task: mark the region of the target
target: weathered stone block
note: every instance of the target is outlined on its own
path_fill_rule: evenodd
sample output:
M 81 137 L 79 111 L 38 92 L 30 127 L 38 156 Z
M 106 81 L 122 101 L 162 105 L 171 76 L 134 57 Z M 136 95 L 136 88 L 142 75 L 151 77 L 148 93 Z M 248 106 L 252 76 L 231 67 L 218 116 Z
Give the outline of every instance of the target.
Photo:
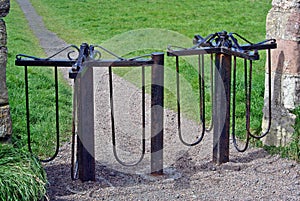
M 4 20 L 0 19 L 0 46 L 6 46 L 7 44 L 7 37 L 6 26 Z
M 272 76 L 272 81 L 271 92 L 272 96 L 271 115 L 271 126 L 270 133 L 266 137 L 262 139 L 263 143 L 267 145 L 284 146 L 288 144 L 291 140 L 292 135 L 294 132 L 294 127 L 296 116 L 289 111 L 297 106 L 295 105 L 300 103 L 294 98 L 299 96 L 299 94 L 294 95 L 294 87 L 292 90 L 286 87 L 290 81 L 290 80 L 294 81 L 294 85 L 298 81 L 299 77 L 290 76 L 279 73 L 274 73 L 273 71 Z M 266 89 L 265 92 L 265 98 L 264 115 L 263 119 L 262 126 L 263 131 L 267 131 L 268 123 L 270 119 L 268 114 L 269 108 L 268 102 L 269 98 L 268 93 L 269 89 L 268 88 L 268 80 L 266 79 L 265 82 Z M 268 77 L 268 74 L 266 74 L 266 78 Z M 286 108 L 289 107 L 290 109 Z
M 0 105 L 3 104 L 8 103 L 8 93 L 6 85 L 6 72 L 7 54 L 7 48 L 5 47 L 0 47 Z
M 272 64 L 272 72 L 281 73 L 292 75 L 298 75 L 300 72 L 300 43 L 296 41 L 288 40 L 277 39 L 277 49 L 272 50 L 272 58 L 271 56 Z
M 272 122 L 269 134 L 262 140 L 264 144 L 268 145 L 283 146 L 287 145 L 291 141 L 296 117 L 291 111 L 300 105 L 300 0 L 273 0 L 272 5 L 273 6 L 268 15 L 266 24 L 267 38 L 275 38 L 277 41 L 277 49 L 272 51 L 272 72 L 266 72 L 268 73 L 272 73 L 272 84 L 271 88 L 272 92 Z M 264 115 L 262 128 L 265 130 L 268 125 L 268 86 L 267 77 L 266 75 L 265 90 L 265 98 Z
M 300 104 L 300 75 L 290 75 L 284 74 L 282 77 L 282 99 L 283 107 L 289 110 L 293 110 L 297 108 Z
M 292 139 L 292 135 L 294 131 L 294 129 L 292 125 L 294 125 L 296 117 L 295 115 L 290 113 L 286 111 L 282 111 L 278 108 L 277 112 L 275 108 L 273 109 L 272 122 L 272 126 L 270 130 L 270 132 L 266 137 L 262 138 L 262 142 L 266 145 L 271 146 L 284 146 L 288 145 L 291 141 Z M 264 119 L 262 126 L 262 130 L 266 130 L 268 125 L 268 120 Z
M 7 53 L 7 47 L 6 49 L 7 39 L 6 26 L 4 20 L 0 18 L 0 140 L 1 142 L 10 140 L 12 133 L 12 125 L 10 113 L 10 109 L 8 103 L 8 93 L 6 85 L 6 75 Z M 9 13 L 10 5 L 10 0 L 0 0 L 0 17 L 4 17 Z
M 277 11 L 273 9 L 271 9 L 268 15 L 266 20 L 267 38 L 275 38 L 279 39 L 296 41 L 300 41 L 300 12 L 292 11 L 294 12 L 288 11 Z
M 12 133 L 12 124 L 11 120 L 10 111 L 9 105 L 5 105 L 7 106 L 0 106 L 0 141 L 5 141 L 9 139 Z
M 0 0 L 0 17 L 4 17 L 9 13 L 10 7 L 10 0 Z
M 273 0 L 272 2 L 272 6 L 274 10 L 286 11 L 289 10 L 287 11 L 294 10 L 299 10 L 300 8 L 300 1 L 298 0 Z

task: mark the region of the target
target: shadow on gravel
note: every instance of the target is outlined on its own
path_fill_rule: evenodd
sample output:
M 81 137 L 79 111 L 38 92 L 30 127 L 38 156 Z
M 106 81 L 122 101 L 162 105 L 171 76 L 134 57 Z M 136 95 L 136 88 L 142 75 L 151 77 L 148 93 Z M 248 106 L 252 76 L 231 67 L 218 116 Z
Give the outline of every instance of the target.
M 133 187 L 139 185 L 149 186 L 156 182 L 172 182 L 174 190 L 190 189 L 191 187 L 192 180 L 198 179 L 203 180 L 210 179 L 211 176 L 219 172 L 226 171 L 240 171 L 248 168 L 252 164 L 248 164 L 256 160 L 266 158 L 270 155 L 262 149 L 255 149 L 245 153 L 232 155 L 230 162 L 221 165 L 217 165 L 212 162 L 210 156 L 203 158 L 191 155 L 187 152 L 175 162 L 172 167 L 165 170 L 164 169 L 165 175 L 156 177 L 144 174 L 129 174 L 111 169 L 96 161 L 96 182 L 87 182 L 83 183 L 78 180 L 72 181 L 70 174 L 70 164 L 47 164 L 45 168 L 46 169 L 49 183 L 48 194 L 50 200 L 63 200 L 69 196 L 74 196 L 75 194 L 79 196 L 88 196 L 92 192 L 96 192 L 106 188 L 113 190 L 116 188 Z
M 85 182 L 83 183 L 79 180 L 71 180 L 70 164 L 56 164 L 54 163 L 45 165 L 45 169 L 47 173 L 47 177 L 49 182 L 47 192 L 48 198 L 51 200 L 68 200 L 68 198 L 64 199 L 66 197 L 76 194 L 79 196 L 83 196 L 96 191 L 106 188 L 115 189 L 113 188 L 133 187 L 139 185 L 150 185 L 158 181 L 170 180 L 174 181 L 176 179 L 181 177 L 177 171 L 167 171 L 170 172 L 162 176 L 153 176 L 146 174 L 130 174 L 118 171 L 108 168 L 102 164 L 96 161 L 96 182 Z
M 270 154 L 266 151 L 263 149 L 257 149 L 253 151 L 251 151 L 249 150 L 243 154 L 239 155 L 239 154 L 233 157 L 231 157 L 230 161 L 234 163 L 249 163 L 255 160 L 256 160 L 270 156 Z

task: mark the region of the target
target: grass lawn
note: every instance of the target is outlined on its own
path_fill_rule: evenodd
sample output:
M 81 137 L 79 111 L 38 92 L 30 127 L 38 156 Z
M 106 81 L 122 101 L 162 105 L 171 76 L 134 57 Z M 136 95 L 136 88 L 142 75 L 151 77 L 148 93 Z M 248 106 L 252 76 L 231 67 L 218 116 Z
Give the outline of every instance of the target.
M 168 1 L 158 0 L 136 1 L 138 0 L 114 0 L 110 1 L 98 0 L 58 0 L 54 1 L 42 0 L 31 0 L 38 12 L 43 16 L 47 27 L 69 43 L 79 44 L 84 41 L 90 43 L 99 44 L 111 38 L 116 35 L 133 30 L 147 28 L 160 28 L 175 31 L 191 38 L 197 33 L 205 36 L 211 33 L 223 30 L 240 33 L 250 40 L 255 41 L 262 41 L 265 37 L 265 21 L 266 15 L 271 6 L 271 0 L 227 0 L 223 1 L 213 0 L 201 0 L 203 1 L 189 0 L 184 2 L 177 0 Z

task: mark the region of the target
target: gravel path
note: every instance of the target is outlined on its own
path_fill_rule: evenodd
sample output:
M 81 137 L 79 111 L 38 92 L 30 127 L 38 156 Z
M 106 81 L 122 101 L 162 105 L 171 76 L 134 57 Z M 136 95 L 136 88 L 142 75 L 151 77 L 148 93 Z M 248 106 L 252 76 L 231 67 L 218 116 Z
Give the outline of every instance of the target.
M 165 163 L 164 176 L 154 177 L 149 174 L 149 121 L 146 126 L 146 153 L 144 161 L 138 167 L 125 168 L 117 164 L 112 154 L 109 107 L 107 78 L 108 74 L 107 69 L 95 69 L 95 108 L 96 159 L 97 181 L 84 183 L 70 180 L 70 142 L 62 145 L 59 155 L 55 160 L 44 165 L 47 172 L 49 181 L 48 196 L 50 200 L 158 200 L 300 200 L 300 165 L 294 161 L 283 159 L 278 156 L 272 156 L 262 149 L 250 148 L 244 153 L 239 153 L 232 149 L 230 155 L 230 162 L 219 166 L 212 163 L 212 133 L 207 133 L 202 143 L 196 147 L 188 148 L 179 142 L 176 129 L 176 123 L 177 113 L 165 109 Z M 114 76 L 116 122 L 120 156 L 125 160 L 130 160 L 139 156 L 140 138 L 140 116 L 135 112 L 140 110 L 140 90 L 120 77 Z M 49 56 L 68 44 L 44 27 L 42 18 L 38 16 L 28 0 L 17 0 L 25 14 L 33 31 L 40 40 L 40 44 Z M 190 135 L 190 141 L 194 138 L 200 128 L 195 122 L 183 119 L 183 135 Z M 146 107 L 149 108 L 149 97 L 147 97 Z M 146 114 L 149 120 L 150 111 L 146 110 Z

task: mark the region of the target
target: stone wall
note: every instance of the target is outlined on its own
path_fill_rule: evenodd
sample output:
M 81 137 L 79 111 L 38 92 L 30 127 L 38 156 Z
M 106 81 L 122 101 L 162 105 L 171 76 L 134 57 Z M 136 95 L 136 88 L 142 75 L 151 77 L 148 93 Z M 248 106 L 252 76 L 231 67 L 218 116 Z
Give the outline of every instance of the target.
M 267 33 L 267 38 L 276 38 L 278 46 L 276 50 L 272 50 L 272 54 L 271 58 L 272 62 L 272 68 L 271 72 L 272 76 L 272 122 L 271 131 L 263 141 L 266 145 L 285 146 L 291 141 L 291 137 L 294 131 L 293 125 L 294 127 L 296 116 L 291 112 L 296 108 L 300 106 L 300 0 L 273 0 L 272 4 L 272 8 L 268 13 L 266 25 Z M 263 129 L 266 129 L 268 121 L 268 84 L 266 80 L 265 103 L 263 125 Z M 266 71 L 266 78 L 267 78 L 269 72 Z
M 10 1 L 8 0 L 0 0 L 0 141 L 6 141 L 10 139 L 12 132 L 12 124 L 10 115 L 10 111 L 8 97 L 8 93 L 6 85 L 6 74 L 7 54 L 7 46 L 6 48 L 7 41 L 7 37 L 5 21 L 3 19 L 9 12 L 10 5 Z

